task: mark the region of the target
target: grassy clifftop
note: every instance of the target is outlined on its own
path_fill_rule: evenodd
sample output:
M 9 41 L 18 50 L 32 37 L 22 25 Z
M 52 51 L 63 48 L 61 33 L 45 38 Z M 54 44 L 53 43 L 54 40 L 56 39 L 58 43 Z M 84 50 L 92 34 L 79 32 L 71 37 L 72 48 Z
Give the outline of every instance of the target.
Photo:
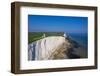
M 45 34 L 46 37 L 51 36 L 63 36 L 64 33 L 62 32 L 29 32 L 28 35 L 28 43 L 31 43 L 40 39 L 42 39 L 44 34 Z

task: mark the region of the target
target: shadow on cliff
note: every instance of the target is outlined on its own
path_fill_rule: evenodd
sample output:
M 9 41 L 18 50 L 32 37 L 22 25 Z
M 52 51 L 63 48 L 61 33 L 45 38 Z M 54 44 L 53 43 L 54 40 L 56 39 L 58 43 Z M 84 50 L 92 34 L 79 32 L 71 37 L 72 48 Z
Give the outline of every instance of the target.
M 67 53 L 66 53 L 69 59 L 77 59 L 82 58 L 78 55 L 74 53 L 76 52 L 74 49 L 75 47 L 76 49 L 82 46 L 78 45 L 80 44 L 78 43 L 70 38 L 70 37 L 65 38 L 70 42 L 68 43 L 71 43 L 72 48 L 69 48 Z
M 80 56 L 73 53 L 75 51 L 73 50 L 75 49 L 71 48 L 67 50 L 69 51 L 66 53 L 69 59 L 73 59 L 82 58 Z

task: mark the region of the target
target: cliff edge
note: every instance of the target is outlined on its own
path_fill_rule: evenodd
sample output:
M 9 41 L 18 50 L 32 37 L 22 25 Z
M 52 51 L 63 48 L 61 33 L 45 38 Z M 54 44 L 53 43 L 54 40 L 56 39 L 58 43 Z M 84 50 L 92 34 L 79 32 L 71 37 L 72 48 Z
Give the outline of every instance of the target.
M 68 59 L 73 58 L 71 59 L 75 58 L 79 58 L 82 57 L 80 50 L 81 52 L 83 48 L 81 48 L 81 47 L 78 43 L 73 40 L 70 39 L 72 38 L 66 37 L 68 38 L 61 36 L 49 36 L 51 37 L 46 37 L 42 39 L 36 41 L 28 45 L 28 60 L 46 60 L 61 59 Z

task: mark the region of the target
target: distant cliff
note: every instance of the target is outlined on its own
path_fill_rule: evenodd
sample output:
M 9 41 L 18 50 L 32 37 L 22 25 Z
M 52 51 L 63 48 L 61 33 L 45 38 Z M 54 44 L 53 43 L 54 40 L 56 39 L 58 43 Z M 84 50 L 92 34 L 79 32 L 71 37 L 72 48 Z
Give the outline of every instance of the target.
M 51 37 L 46 37 L 37 41 L 34 42 L 28 45 L 28 60 L 48 60 L 57 59 L 61 59 L 76 58 L 81 58 L 79 57 L 83 55 L 79 55 L 81 54 L 79 53 L 80 49 L 78 50 L 75 49 L 82 47 L 78 44 L 78 43 L 72 40 L 70 39 L 72 38 L 66 37 L 68 38 L 61 36 L 49 36 Z

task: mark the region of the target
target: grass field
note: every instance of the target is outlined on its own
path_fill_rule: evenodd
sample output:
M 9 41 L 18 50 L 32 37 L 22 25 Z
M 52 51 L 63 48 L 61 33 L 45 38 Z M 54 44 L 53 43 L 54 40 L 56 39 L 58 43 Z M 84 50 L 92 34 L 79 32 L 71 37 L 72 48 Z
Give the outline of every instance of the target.
M 43 34 L 45 34 L 46 37 L 51 36 L 63 36 L 64 33 L 62 32 L 28 32 L 28 43 L 31 43 L 38 40 L 43 38 Z

